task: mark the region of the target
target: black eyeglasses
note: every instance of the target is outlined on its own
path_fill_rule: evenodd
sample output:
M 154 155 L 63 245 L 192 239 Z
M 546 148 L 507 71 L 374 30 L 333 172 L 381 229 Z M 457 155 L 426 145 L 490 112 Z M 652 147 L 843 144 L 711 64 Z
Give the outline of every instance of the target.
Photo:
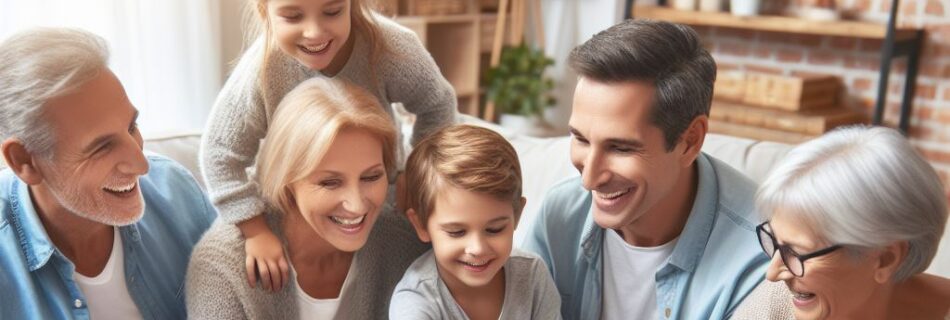
M 761 247 L 770 258 L 773 258 L 776 250 L 778 250 L 783 261 L 788 270 L 795 276 L 800 277 L 804 276 L 804 262 L 809 259 L 825 255 L 842 247 L 839 245 L 834 245 L 808 254 L 800 255 L 792 250 L 788 245 L 779 245 L 772 232 L 768 221 L 761 224 L 756 227 L 757 234 Z

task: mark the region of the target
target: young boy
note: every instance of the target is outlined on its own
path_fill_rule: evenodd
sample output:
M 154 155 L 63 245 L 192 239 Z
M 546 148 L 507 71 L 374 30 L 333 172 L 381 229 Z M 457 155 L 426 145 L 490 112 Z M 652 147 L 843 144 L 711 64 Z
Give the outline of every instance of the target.
M 406 164 L 407 213 L 421 241 L 432 242 L 433 249 L 420 257 L 411 265 L 395 289 L 390 306 L 390 319 L 560 319 L 560 298 L 549 272 L 541 259 L 532 254 L 512 249 L 513 232 L 525 203 L 522 193 L 520 164 L 515 150 L 502 136 L 488 129 L 467 125 L 458 125 L 442 129 L 418 143 Z

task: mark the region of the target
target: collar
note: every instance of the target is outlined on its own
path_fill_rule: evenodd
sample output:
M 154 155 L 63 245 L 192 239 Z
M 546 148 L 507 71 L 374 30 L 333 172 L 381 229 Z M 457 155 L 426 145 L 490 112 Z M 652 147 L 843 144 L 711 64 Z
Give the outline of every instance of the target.
M 670 264 L 690 273 L 694 271 L 702 256 L 713 228 L 718 211 L 718 198 L 719 194 L 716 171 L 706 154 L 702 152 L 696 161 L 698 173 L 698 181 L 696 197 L 685 226 L 673 251 L 670 260 Z
M 10 202 L 12 211 L 11 218 L 11 223 L 14 228 L 23 255 L 26 259 L 28 267 L 31 272 L 43 267 L 49 260 L 55 251 L 55 247 L 46 232 L 33 205 L 28 185 L 20 180 L 15 178 L 10 189 L 10 194 L 7 195 Z

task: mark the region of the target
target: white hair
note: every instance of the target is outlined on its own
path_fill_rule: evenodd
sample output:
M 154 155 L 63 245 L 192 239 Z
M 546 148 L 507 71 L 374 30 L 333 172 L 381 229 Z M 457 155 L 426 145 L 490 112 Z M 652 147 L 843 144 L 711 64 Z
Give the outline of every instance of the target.
M 854 249 L 883 247 L 899 241 L 908 241 L 909 252 L 892 279 L 899 282 L 924 271 L 935 255 L 947 221 L 947 201 L 942 184 L 933 168 L 921 157 L 901 134 L 892 129 L 881 127 L 854 126 L 836 130 L 821 137 L 807 142 L 791 150 L 760 187 L 757 196 L 756 203 L 760 213 L 769 218 L 781 207 L 783 215 L 793 215 L 830 243 L 845 245 Z
M 106 66 L 109 54 L 106 42 L 101 37 L 82 30 L 62 28 L 36 28 L 17 33 L 0 44 L 0 141 L 10 138 L 15 138 L 21 141 L 29 152 L 40 155 L 51 156 L 54 138 L 49 127 L 42 119 L 45 104 L 51 99 L 70 93 L 87 81 L 92 79 Z

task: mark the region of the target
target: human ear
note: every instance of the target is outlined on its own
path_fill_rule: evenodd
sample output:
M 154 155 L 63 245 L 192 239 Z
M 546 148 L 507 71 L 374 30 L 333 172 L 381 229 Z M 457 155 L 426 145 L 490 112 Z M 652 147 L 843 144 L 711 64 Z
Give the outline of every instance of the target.
M 514 214 L 515 212 L 514 217 L 517 217 L 514 222 L 514 228 L 517 228 L 518 225 L 520 220 L 521 215 L 526 204 L 526 198 L 522 196 L 518 205 L 515 209 Z
M 421 241 L 427 243 L 431 241 L 431 238 L 424 225 L 421 222 L 419 217 L 414 209 L 407 209 L 406 213 L 412 225 Z
M 15 175 L 17 175 L 21 180 L 30 185 L 36 185 L 43 181 L 43 175 L 38 169 L 35 164 L 35 157 L 26 148 L 19 139 L 12 138 L 8 138 L 0 144 L 4 159 Z
M 875 281 L 879 284 L 884 284 L 891 280 L 905 259 L 909 249 L 909 244 L 905 241 L 899 241 L 885 247 L 876 255 L 876 268 L 874 274 Z
M 700 153 L 706 134 L 708 131 L 708 117 L 705 115 L 699 115 L 693 119 L 693 120 L 680 136 L 679 144 L 683 145 L 685 148 L 681 151 L 673 150 L 677 152 L 682 152 L 681 163 L 679 164 L 683 167 L 688 167 L 693 163 Z

